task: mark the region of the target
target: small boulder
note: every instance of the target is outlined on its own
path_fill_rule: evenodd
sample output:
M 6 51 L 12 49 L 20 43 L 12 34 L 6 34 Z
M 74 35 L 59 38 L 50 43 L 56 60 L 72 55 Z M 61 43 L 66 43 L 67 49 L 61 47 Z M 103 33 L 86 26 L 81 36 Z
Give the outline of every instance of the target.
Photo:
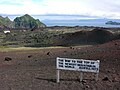
M 86 84 L 86 88 L 89 88 L 91 86 L 87 85 Z
M 3 61 L 11 61 L 13 59 L 9 57 L 5 57 L 5 60 Z
M 50 52 L 47 52 L 47 55 L 50 55 Z
M 106 81 L 110 80 L 109 79 L 108 77 L 105 77 L 101 80 Z
M 82 80 L 82 84 L 86 84 L 88 82 L 86 80 Z
M 29 55 L 28 58 L 31 58 L 32 56 L 33 55 Z
M 72 47 L 69 48 L 74 50 L 74 48 Z
M 69 48 L 72 49 L 72 47 Z
M 36 59 L 35 62 L 37 61 Z
M 67 51 L 64 51 L 65 54 Z
M 107 72 L 110 73 L 112 71 L 108 70 Z

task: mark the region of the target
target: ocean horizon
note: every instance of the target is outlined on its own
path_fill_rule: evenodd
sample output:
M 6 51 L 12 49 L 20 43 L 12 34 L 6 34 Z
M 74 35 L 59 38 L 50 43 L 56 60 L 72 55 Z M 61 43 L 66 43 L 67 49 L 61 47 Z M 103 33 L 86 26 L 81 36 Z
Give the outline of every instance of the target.
M 118 20 L 110 19 L 105 20 L 107 19 L 103 20 L 105 19 L 82 19 L 80 20 L 42 20 L 42 22 L 46 24 L 48 26 L 89 26 L 100 27 L 113 28 L 120 28 L 120 25 L 112 25 L 104 24 L 108 21 L 119 21 L 120 23 L 120 20 L 116 19 Z

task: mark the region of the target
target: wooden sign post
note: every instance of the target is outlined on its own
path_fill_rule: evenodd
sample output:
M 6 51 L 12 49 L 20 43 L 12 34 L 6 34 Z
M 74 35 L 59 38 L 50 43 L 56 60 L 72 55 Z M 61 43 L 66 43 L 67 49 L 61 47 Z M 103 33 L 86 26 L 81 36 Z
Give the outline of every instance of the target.
M 60 72 L 59 74 L 60 70 L 57 70 L 57 83 L 61 82 L 60 81 Z
M 96 60 L 89 60 L 79 59 L 75 59 L 61 58 L 57 57 L 56 66 L 57 64 L 57 83 L 61 82 L 60 81 L 60 70 L 67 70 L 80 71 L 80 83 L 83 79 L 83 72 L 91 72 L 96 73 L 96 78 L 95 79 L 97 82 L 99 73 L 99 67 L 100 61 L 98 60 L 94 61 Z

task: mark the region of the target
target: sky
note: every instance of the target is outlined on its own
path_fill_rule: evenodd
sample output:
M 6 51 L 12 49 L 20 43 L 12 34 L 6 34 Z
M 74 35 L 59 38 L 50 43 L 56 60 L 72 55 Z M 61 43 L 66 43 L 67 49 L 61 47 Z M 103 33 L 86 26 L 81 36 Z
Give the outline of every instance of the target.
M 104 18 L 111 18 L 120 19 L 120 0 L 0 0 L 0 14 L 25 14 L 36 15 L 53 14 L 62 14 L 77 15 L 81 15 L 96 16 Z

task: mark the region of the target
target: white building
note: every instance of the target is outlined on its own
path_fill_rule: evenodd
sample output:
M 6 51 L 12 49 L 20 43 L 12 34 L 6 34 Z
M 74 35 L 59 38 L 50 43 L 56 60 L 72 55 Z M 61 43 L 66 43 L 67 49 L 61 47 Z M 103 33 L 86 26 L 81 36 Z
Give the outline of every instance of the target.
M 7 30 L 3 32 L 6 34 L 7 33 L 11 33 L 9 32 L 11 31 Z

